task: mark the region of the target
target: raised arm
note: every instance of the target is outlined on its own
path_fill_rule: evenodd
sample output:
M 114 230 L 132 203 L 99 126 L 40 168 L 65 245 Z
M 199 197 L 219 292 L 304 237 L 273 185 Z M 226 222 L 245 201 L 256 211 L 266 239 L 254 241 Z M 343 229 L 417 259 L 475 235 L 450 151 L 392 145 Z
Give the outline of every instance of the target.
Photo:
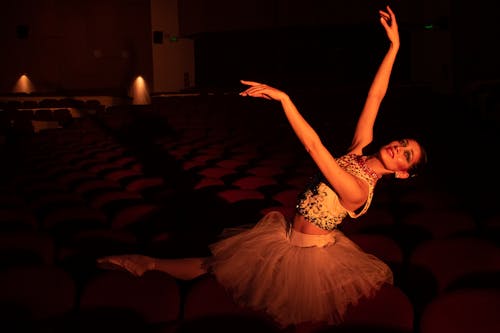
M 397 21 L 395 15 L 389 6 L 387 6 L 387 11 L 379 10 L 380 21 L 385 30 L 390 42 L 390 46 L 377 71 L 368 93 L 363 109 L 358 120 L 352 142 L 349 151 L 358 154 L 362 154 L 362 149 L 373 141 L 373 127 L 382 101 L 386 94 L 392 69 L 399 49 L 400 44 Z
M 240 81 L 249 87 L 239 94 L 243 96 L 249 96 L 279 101 L 293 130 L 324 176 L 336 191 L 343 206 L 347 209 L 354 211 L 364 204 L 368 195 L 368 187 L 366 183 L 342 169 L 337 163 L 335 159 L 323 144 L 316 132 L 301 115 L 288 95 L 282 91 L 264 84 L 250 81 Z M 350 151 L 357 154 L 362 154 L 362 149 L 372 141 L 373 135 L 373 126 L 382 100 L 386 93 L 392 68 L 399 48 L 399 35 L 395 15 L 388 6 L 386 11 L 379 11 L 381 23 L 385 29 L 391 45 L 376 74 L 369 91 L 367 99 L 357 124 Z

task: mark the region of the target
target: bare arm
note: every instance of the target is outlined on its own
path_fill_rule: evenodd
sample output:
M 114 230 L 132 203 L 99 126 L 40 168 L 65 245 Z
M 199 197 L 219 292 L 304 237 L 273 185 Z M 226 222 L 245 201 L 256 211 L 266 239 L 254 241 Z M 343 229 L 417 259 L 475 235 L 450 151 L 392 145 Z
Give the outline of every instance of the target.
M 316 132 L 302 116 L 288 95 L 282 91 L 264 84 L 250 81 L 240 81 L 249 87 L 239 95 L 262 98 L 279 101 L 292 128 L 297 136 L 320 170 L 335 190 L 343 206 L 353 212 L 364 204 L 368 196 L 368 184 L 342 169 L 337 163 L 335 159 L 323 144 Z M 363 109 L 358 121 L 350 152 L 361 154 L 364 147 L 372 141 L 374 124 L 380 104 L 386 93 L 391 72 L 399 47 L 399 36 L 395 16 L 388 6 L 387 12 L 379 11 L 381 22 L 391 42 L 391 45 L 376 74 Z
M 318 167 L 337 193 L 342 204 L 346 208 L 353 211 L 363 205 L 366 200 L 368 193 L 368 187 L 366 183 L 342 169 L 331 154 L 322 143 L 316 132 L 302 116 L 288 95 L 282 91 L 264 84 L 250 81 L 241 81 L 243 84 L 251 86 L 239 94 L 241 95 L 276 100 L 280 102 L 287 118 L 292 128 L 299 139 Z
M 386 11 L 379 10 L 380 17 L 380 21 L 385 30 L 390 42 L 390 46 L 377 71 L 368 93 L 363 109 L 358 120 L 352 142 L 349 151 L 358 154 L 362 154 L 362 149 L 372 142 L 373 138 L 373 127 L 382 101 L 386 94 L 392 70 L 400 45 L 398 29 L 396 17 L 388 5 Z

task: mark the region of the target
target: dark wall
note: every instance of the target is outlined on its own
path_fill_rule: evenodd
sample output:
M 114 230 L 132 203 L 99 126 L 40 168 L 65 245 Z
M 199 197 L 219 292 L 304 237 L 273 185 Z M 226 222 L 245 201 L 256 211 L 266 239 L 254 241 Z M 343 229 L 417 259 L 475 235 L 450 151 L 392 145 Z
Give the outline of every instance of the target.
M 179 9 L 181 33 L 194 39 L 196 47 L 196 78 L 199 86 L 227 89 L 238 86 L 238 80 L 242 78 L 259 81 L 263 81 L 286 88 L 298 87 L 330 90 L 332 86 L 358 84 L 371 79 L 388 44 L 383 30 L 378 21 L 378 9 L 385 7 L 385 2 L 360 0 L 339 3 L 335 1 L 284 1 L 276 0 L 264 1 L 258 0 L 242 3 L 234 1 L 222 0 L 209 1 L 197 0 L 180 1 Z M 407 24 L 419 16 L 407 5 L 398 5 L 394 8 L 403 23 L 402 34 L 408 35 Z M 410 39 L 405 37 L 405 43 L 400 62 L 406 68 L 398 72 L 398 79 L 411 80 L 408 69 L 409 63 Z
M 92 92 L 96 91 L 117 94 L 126 94 L 133 77 L 141 74 L 147 79 L 151 77 L 152 70 L 150 8 L 149 0 L 74 0 L 70 1 L 56 0 L 8 0 L 3 2 L 0 16 L 0 27 L 2 50 L 0 93 L 10 92 L 19 75 L 27 72 L 38 92 L 62 92 L 73 91 Z
M 377 35 L 377 10 L 388 4 L 397 12 L 405 54 L 397 61 L 406 66 L 405 73 L 401 78 L 422 81 L 431 84 L 436 80 L 447 81 L 453 91 L 461 93 L 479 82 L 500 79 L 500 68 L 496 59 L 500 59 L 500 48 L 496 42 L 500 37 L 500 25 L 496 23 L 496 3 L 488 0 L 478 0 L 473 2 L 446 0 L 401 1 L 363 0 L 341 1 L 258 0 L 241 2 L 228 0 L 183 0 L 179 4 L 181 33 L 197 40 L 197 76 L 200 84 L 224 85 L 249 72 L 256 78 L 281 77 L 283 81 L 303 79 L 299 75 L 306 73 L 306 78 L 321 83 L 325 77 L 339 85 L 362 74 L 372 64 L 363 62 L 376 60 L 377 48 L 384 46 L 373 42 L 372 38 Z M 410 70 L 418 75 L 410 76 Z
M 370 78 L 378 56 L 385 46 L 384 36 L 377 19 L 377 10 L 389 3 L 397 12 L 403 38 L 402 50 L 395 79 L 407 83 L 413 81 L 412 71 L 428 82 L 444 77 L 453 80 L 454 89 L 461 92 L 484 80 L 499 80 L 500 74 L 498 41 L 500 28 L 496 22 L 494 2 L 479 0 L 471 4 L 452 0 L 398 1 L 367 0 L 337 1 L 262 0 L 244 1 L 222 0 L 179 0 L 179 36 L 194 39 L 196 50 L 196 83 L 198 88 L 211 87 L 225 89 L 234 85 L 235 80 L 245 77 L 257 80 L 279 81 L 284 85 L 321 86 L 325 84 L 341 85 Z M 133 77 L 140 74 L 150 81 L 153 73 L 150 10 L 150 0 L 5 0 L 0 13 L 0 74 L 0 93 L 8 93 L 21 73 L 28 73 L 39 92 L 93 92 L 126 94 Z M 451 43 L 441 43 L 434 37 L 443 33 Z M 422 28 L 431 22 L 434 28 L 422 35 Z M 437 56 L 450 53 L 452 59 L 447 63 L 447 57 Z M 433 44 L 426 45 L 426 40 L 434 40 Z
M 361 0 L 339 1 L 310 0 L 306 1 L 300 0 L 261 0 L 243 1 L 221 0 L 179 0 L 180 28 L 183 35 L 191 35 L 203 32 L 212 32 L 234 30 L 246 30 L 289 27 L 290 26 L 314 26 L 352 24 L 367 24 L 377 17 L 377 10 L 383 8 L 388 4 L 397 9 L 398 15 L 404 20 L 415 20 L 422 16 L 422 4 L 409 1 Z

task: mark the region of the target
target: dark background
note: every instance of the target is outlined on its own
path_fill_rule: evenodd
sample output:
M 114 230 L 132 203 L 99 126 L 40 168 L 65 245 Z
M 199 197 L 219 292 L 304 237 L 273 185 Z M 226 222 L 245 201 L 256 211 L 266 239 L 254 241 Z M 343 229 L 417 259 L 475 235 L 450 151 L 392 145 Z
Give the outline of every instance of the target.
M 291 94 L 299 107 L 326 138 L 345 147 L 348 143 L 344 132 L 352 133 L 354 114 L 360 110 L 373 75 L 388 45 L 384 31 L 379 22 L 377 10 L 389 3 L 398 16 L 401 38 L 401 49 L 394 69 L 390 88 L 376 126 L 376 135 L 381 141 L 403 133 L 425 138 L 431 159 L 460 191 L 472 192 L 475 201 L 495 200 L 496 194 L 484 194 L 483 185 L 491 183 L 484 170 L 492 165 L 498 144 L 499 117 L 498 98 L 500 72 L 499 27 L 495 2 L 483 0 L 471 2 L 446 0 L 406 1 L 355 0 L 343 1 L 254 0 L 250 1 L 215 0 L 178 0 L 179 38 L 192 39 L 195 47 L 195 81 L 188 91 L 235 93 L 242 89 L 238 79 L 260 80 L 284 89 Z M 148 81 L 155 69 L 152 59 L 153 32 L 151 28 L 151 14 L 157 7 L 158 1 L 140 0 L 8 0 L 3 2 L 0 14 L 0 41 L 3 49 L 0 55 L 0 92 L 7 95 L 20 74 L 28 72 L 42 94 L 74 95 L 87 94 L 126 96 L 132 78 L 140 73 Z M 93 53 L 95 49 L 102 50 L 102 57 Z
M 370 79 L 386 46 L 385 37 L 378 21 L 378 9 L 390 4 L 398 16 L 402 41 L 402 49 L 394 76 L 394 83 L 426 85 L 441 92 L 452 93 L 468 91 L 482 82 L 498 80 L 500 70 L 498 65 L 499 51 L 497 44 L 500 30 L 496 19 L 496 3 L 484 0 L 468 2 L 446 0 L 406 1 L 355 0 L 351 1 L 296 1 L 263 0 L 243 1 L 219 0 L 178 0 L 179 38 L 189 38 L 195 42 L 196 89 L 233 89 L 241 77 L 280 83 L 285 86 L 318 87 L 354 84 Z M 0 40 L 2 44 L 0 92 L 8 93 L 21 73 L 29 73 L 40 91 L 53 92 L 86 92 L 123 94 L 134 76 L 140 73 L 149 81 L 154 70 L 152 59 L 153 33 L 151 27 L 151 13 L 161 1 L 135 0 L 120 1 L 116 0 L 8 0 L 3 2 L 0 14 Z M 93 53 L 97 49 L 102 51 L 102 57 Z

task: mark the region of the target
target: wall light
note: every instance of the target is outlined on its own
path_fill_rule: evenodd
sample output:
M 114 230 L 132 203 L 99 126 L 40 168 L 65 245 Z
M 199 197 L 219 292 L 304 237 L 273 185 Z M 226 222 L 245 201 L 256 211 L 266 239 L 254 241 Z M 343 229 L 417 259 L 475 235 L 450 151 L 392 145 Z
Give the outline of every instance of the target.
M 130 95 L 133 99 L 132 104 L 150 104 L 150 99 L 149 92 L 146 81 L 141 77 L 143 76 L 138 76 L 133 82 L 130 91 Z
M 24 93 L 29 94 L 35 91 L 35 89 L 33 84 L 26 74 L 22 74 L 19 78 L 14 86 L 13 91 L 15 93 Z

